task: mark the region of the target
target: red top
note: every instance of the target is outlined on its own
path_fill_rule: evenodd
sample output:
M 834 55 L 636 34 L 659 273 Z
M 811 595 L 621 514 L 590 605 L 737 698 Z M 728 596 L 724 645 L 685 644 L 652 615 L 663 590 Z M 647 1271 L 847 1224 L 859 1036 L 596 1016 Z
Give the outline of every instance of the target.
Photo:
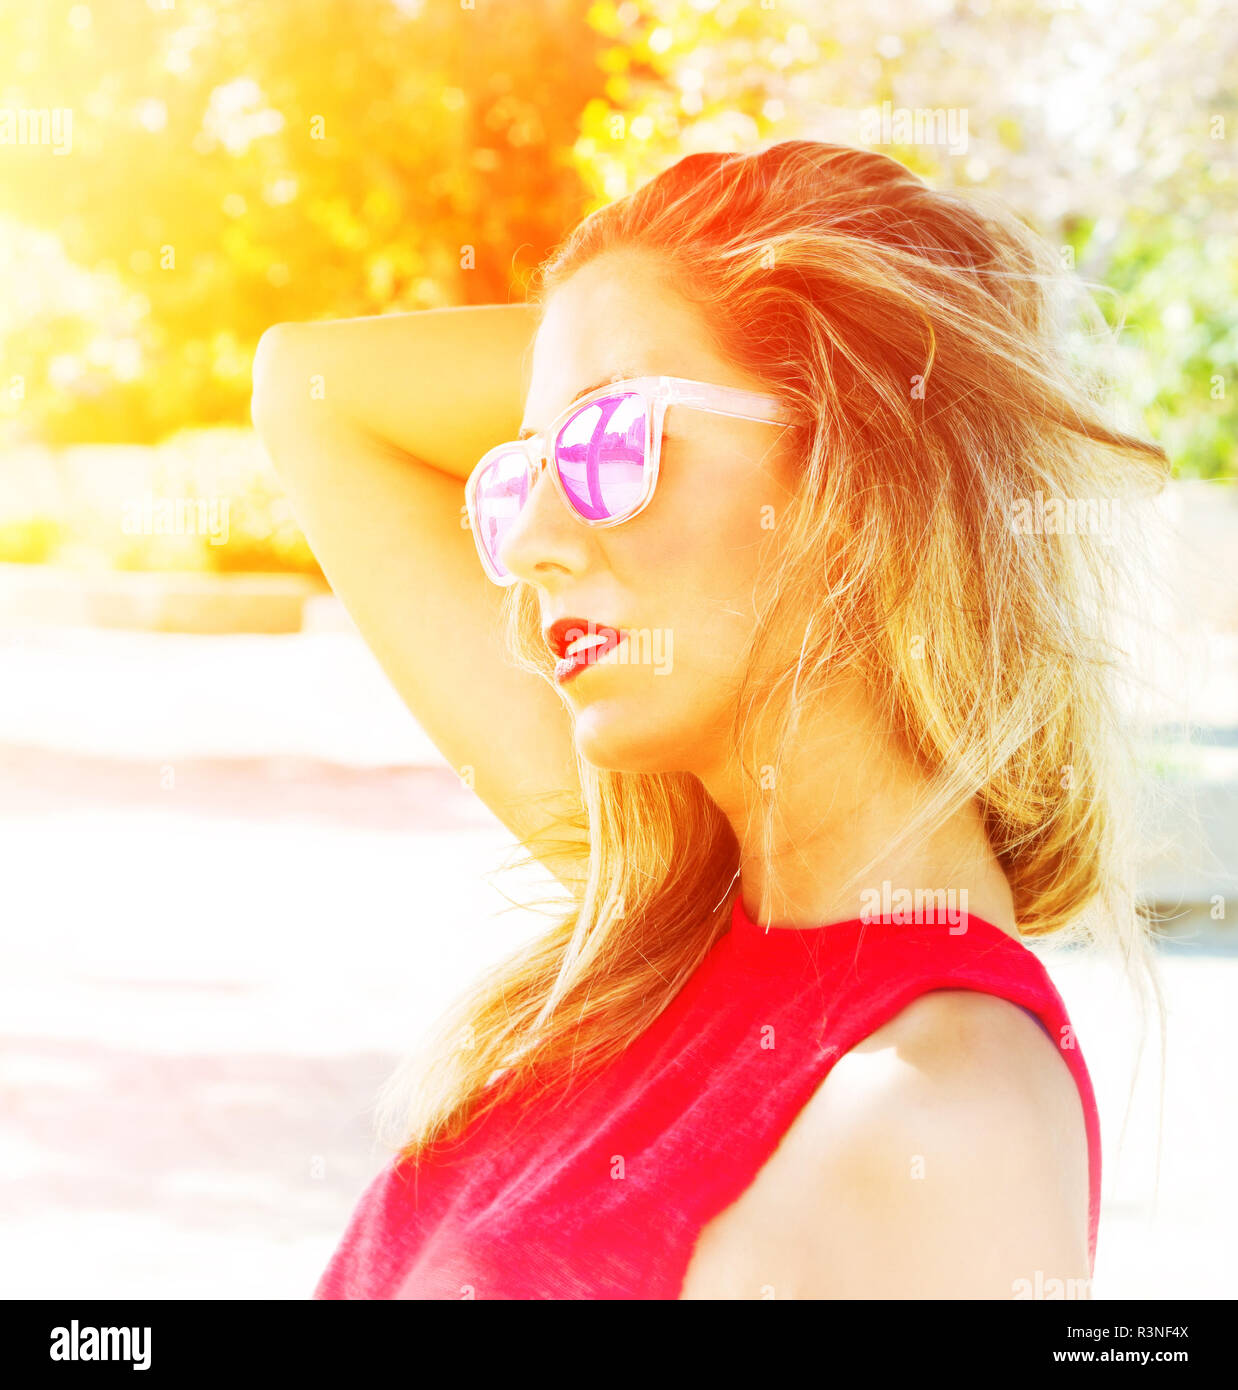
M 969 989 L 1011 1000 L 1035 1016 L 1058 1044 L 1082 1099 L 1089 1154 L 1089 1261 L 1094 1266 L 1100 1195 L 1100 1133 L 1093 1088 L 1064 1007 L 1040 960 L 1024 945 L 973 914 L 959 927 L 851 921 L 811 929 L 761 928 L 750 920 L 737 893 L 730 927 L 665 1011 L 620 1057 L 572 1091 L 568 1105 L 541 1101 L 522 1120 L 508 1101 L 470 1126 L 451 1156 L 388 1164 L 367 1187 L 313 1296 L 319 1299 L 605 1299 L 676 1299 L 702 1227 L 741 1196 L 837 1060 L 928 990 Z

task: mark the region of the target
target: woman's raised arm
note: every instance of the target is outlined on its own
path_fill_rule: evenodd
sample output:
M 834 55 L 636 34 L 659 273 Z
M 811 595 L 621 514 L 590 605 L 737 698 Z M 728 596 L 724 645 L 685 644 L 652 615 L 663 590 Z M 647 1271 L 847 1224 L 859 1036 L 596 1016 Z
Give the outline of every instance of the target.
M 513 665 L 506 651 L 501 622 L 501 591 L 484 578 L 465 519 L 463 481 L 486 449 L 518 433 L 536 319 L 531 307 L 517 305 L 454 308 L 349 319 L 278 324 L 263 335 L 254 360 L 253 421 L 284 482 L 301 526 L 330 583 L 422 728 L 501 821 L 521 838 L 540 835 L 558 814 L 578 809 L 580 794 L 568 714 L 551 688 Z M 540 854 L 548 868 L 566 882 L 576 859 L 570 852 Z

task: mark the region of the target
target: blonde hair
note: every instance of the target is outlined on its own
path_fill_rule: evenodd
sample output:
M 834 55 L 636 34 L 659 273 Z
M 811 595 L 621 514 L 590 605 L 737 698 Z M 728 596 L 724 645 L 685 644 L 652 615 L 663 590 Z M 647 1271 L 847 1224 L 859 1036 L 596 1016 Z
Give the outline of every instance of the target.
M 1169 472 L 1163 449 L 1108 422 L 1101 406 L 1107 382 L 1072 349 L 1072 307 L 1097 338 L 1107 332 L 1098 308 L 1037 234 L 992 200 L 933 189 L 885 155 L 811 141 L 787 141 L 750 154 L 695 153 L 579 223 L 541 272 L 539 301 L 600 254 L 635 249 L 704 315 L 723 354 L 802 412 L 793 442 L 802 463 L 802 488 L 778 527 L 778 563 L 765 575 L 733 737 L 742 750 L 765 715 L 792 721 L 844 672 L 858 672 L 929 779 L 931 794 L 896 840 L 903 845 L 974 800 L 1011 887 L 1021 934 L 1109 942 L 1159 999 L 1144 912 L 1137 901 L 1132 811 L 1134 763 L 1116 687 L 1121 657 L 1112 626 L 1134 539 L 1015 525 L 1046 498 L 1093 505 L 1159 490 Z M 578 758 L 581 794 L 565 818 L 562 851 L 581 845 L 569 908 L 550 932 L 490 972 L 448 1015 L 426 1052 L 406 1062 L 379 1095 L 378 1116 L 408 1158 L 459 1136 L 469 1121 L 503 1098 L 544 1096 L 621 1054 L 666 1007 L 729 925 L 740 851 L 730 825 L 693 775 L 601 771 Z M 508 591 L 509 640 L 521 666 L 553 679 L 533 593 L 521 583 Z M 789 623 L 800 635 L 798 662 L 786 670 L 762 659 Z M 765 854 L 773 843 L 778 798 L 763 797 Z M 551 849 L 551 835 L 526 843 L 531 855 Z M 777 761 L 761 785 L 779 784 Z

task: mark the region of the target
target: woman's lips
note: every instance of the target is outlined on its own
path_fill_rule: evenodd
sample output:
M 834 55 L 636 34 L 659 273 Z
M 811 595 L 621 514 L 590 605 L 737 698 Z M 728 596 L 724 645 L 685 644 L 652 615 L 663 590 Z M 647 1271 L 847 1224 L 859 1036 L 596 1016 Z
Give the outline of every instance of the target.
M 600 628 L 584 634 L 569 644 L 563 656 L 555 664 L 555 681 L 562 685 L 586 668 L 598 663 L 624 639 L 626 634 L 614 628 Z

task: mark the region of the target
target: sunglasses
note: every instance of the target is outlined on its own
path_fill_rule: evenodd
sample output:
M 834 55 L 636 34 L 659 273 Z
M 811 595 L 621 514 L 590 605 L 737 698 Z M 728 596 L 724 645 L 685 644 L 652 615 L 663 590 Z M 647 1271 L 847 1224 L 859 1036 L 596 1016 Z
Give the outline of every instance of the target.
M 650 376 L 625 380 L 595 388 L 568 406 L 543 433 L 496 446 L 483 456 L 467 480 L 465 493 L 468 518 L 484 571 L 493 582 L 507 587 L 517 580 L 500 560 L 500 551 L 511 528 L 527 502 L 536 479 L 547 464 L 558 495 L 577 518 L 590 527 L 613 527 L 638 515 L 652 500 L 658 479 L 664 416 L 668 405 L 677 404 L 712 413 L 780 425 L 793 424 L 793 411 L 776 396 L 670 376 Z M 545 442 L 554 442 L 548 455 Z

